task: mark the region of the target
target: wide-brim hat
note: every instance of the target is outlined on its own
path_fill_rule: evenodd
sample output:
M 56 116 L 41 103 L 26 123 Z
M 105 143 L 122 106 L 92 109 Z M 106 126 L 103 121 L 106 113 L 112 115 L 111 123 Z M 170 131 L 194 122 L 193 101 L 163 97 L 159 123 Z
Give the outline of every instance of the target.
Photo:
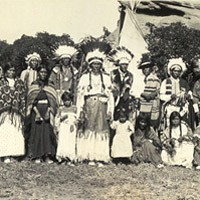
M 150 61 L 146 61 L 146 62 L 141 63 L 138 68 L 138 69 L 151 68 L 155 65 Z

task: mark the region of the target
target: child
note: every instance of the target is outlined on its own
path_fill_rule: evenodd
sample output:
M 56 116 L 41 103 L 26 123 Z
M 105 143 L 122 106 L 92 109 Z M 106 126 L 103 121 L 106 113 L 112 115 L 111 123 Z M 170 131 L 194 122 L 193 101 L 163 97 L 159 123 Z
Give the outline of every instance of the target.
M 162 137 L 163 145 L 164 148 L 161 155 L 162 157 L 163 162 L 164 162 L 169 165 L 178 165 L 183 166 L 187 168 L 191 168 L 192 166 L 193 156 L 194 150 L 194 146 L 191 140 L 192 132 L 192 131 L 189 127 L 185 122 L 181 121 L 181 117 L 179 112 L 175 111 L 171 113 L 170 118 L 170 122 L 169 127 L 166 128 Z
M 128 117 L 125 112 L 124 112 L 121 110 L 118 121 L 114 121 L 111 123 L 111 127 L 112 129 L 116 129 L 116 133 L 113 139 L 113 143 L 111 149 L 111 155 L 114 159 L 114 161 L 124 161 L 127 159 L 121 159 L 124 158 L 129 158 L 131 157 L 133 152 L 132 148 L 132 144 L 131 139 L 130 137 L 133 132 L 133 126 L 130 121 L 126 120 L 128 119 Z
M 73 97 L 69 91 L 62 93 L 61 100 L 62 100 L 64 105 L 59 108 L 59 110 L 58 114 L 56 118 L 58 130 L 58 141 L 57 154 L 56 156 L 59 162 L 65 161 L 69 161 L 68 164 L 74 165 L 71 163 L 76 161 L 76 122 L 76 108 L 73 104 L 72 106 L 72 101 Z

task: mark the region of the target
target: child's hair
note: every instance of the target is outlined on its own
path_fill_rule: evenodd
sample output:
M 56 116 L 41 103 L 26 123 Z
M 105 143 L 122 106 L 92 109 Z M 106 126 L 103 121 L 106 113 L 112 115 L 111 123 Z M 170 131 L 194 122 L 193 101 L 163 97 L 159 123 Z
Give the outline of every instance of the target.
M 139 115 L 136 119 L 136 123 L 135 130 L 139 129 L 140 125 L 140 121 L 145 121 L 146 122 L 145 135 L 147 135 L 149 133 L 150 129 L 150 117 L 146 114 L 139 114 Z
M 68 101 L 66 100 L 73 101 L 73 96 L 71 92 L 70 91 L 66 91 L 62 94 L 61 98 L 63 102 Z
M 175 111 L 173 111 L 170 116 L 170 127 L 169 125 L 170 130 L 169 134 L 170 138 L 172 138 L 171 131 L 172 133 L 172 128 L 173 124 L 172 120 L 176 119 L 175 118 L 175 117 L 179 117 L 180 121 L 179 125 L 180 131 L 180 136 L 182 136 L 181 120 L 181 117 L 179 112 Z

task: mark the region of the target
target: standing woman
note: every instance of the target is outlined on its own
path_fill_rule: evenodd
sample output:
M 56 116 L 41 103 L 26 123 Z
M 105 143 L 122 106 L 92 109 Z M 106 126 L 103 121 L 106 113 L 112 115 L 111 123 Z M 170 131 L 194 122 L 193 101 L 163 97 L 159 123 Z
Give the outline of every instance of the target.
M 99 50 L 98 48 L 94 48 L 91 52 L 87 53 L 86 57 L 86 61 L 88 64 L 89 69 L 80 79 L 78 87 L 77 104 L 77 115 L 82 121 L 85 120 L 85 128 L 81 134 L 79 132 L 77 140 L 77 156 L 79 161 L 88 160 L 90 161 L 89 164 L 94 165 L 96 161 L 101 167 L 102 163 L 100 162 L 107 162 L 110 160 L 109 149 L 109 135 L 110 131 L 108 122 L 107 118 L 113 118 L 114 103 L 114 99 L 111 90 L 111 83 L 110 78 L 103 70 L 103 59 L 105 56 L 104 52 Z M 103 49 L 108 49 L 111 47 L 105 43 L 99 43 Z M 98 45 L 98 42 L 93 42 Z M 85 117 L 83 120 L 83 115 Z M 93 44 L 91 41 L 91 45 Z
M 49 73 L 46 67 L 40 66 L 38 69 L 38 79 L 31 85 L 28 93 L 27 102 L 27 125 L 29 128 L 29 133 L 28 152 L 29 156 L 37 163 L 44 161 L 51 163 L 55 156 L 56 152 L 56 136 L 54 132 L 54 119 L 57 111 L 58 105 L 58 101 L 56 92 L 52 84 L 48 82 Z
M 24 139 L 23 134 L 23 124 L 25 112 L 25 90 L 23 82 L 19 78 L 15 77 L 15 69 L 11 63 L 7 63 L 4 68 L 3 71 L 4 76 L 0 79 L 0 139 L 0 157 L 4 157 L 4 162 L 8 163 L 12 161 L 11 157 L 22 156 L 24 155 L 25 151 Z

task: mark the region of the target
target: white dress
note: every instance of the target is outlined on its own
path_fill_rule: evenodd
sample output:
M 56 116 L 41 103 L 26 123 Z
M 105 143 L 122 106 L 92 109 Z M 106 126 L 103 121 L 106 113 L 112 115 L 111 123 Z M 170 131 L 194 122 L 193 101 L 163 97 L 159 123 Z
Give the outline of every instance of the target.
M 75 122 L 76 122 L 76 114 L 73 108 L 71 109 L 65 109 L 61 110 L 60 115 L 59 117 L 56 117 L 57 125 L 59 131 L 58 136 L 58 140 L 57 153 L 56 155 L 57 159 L 64 158 L 69 158 L 71 161 L 76 160 L 76 134 L 77 130 Z M 66 116 L 64 120 L 61 123 L 60 119 L 65 116 Z
M 114 137 L 112 146 L 111 151 L 111 155 L 113 158 L 130 157 L 132 156 L 133 152 L 132 143 L 130 137 L 133 132 L 133 126 L 130 121 L 126 121 L 125 123 L 120 123 L 120 121 L 115 121 L 111 124 L 111 128 L 114 129 L 116 129 L 116 133 Z
M 174 156 L 172 156 L 165 150 L 162 151 L 161 155 L 163 162 L 169 165 L 178 165 L 187 167 L 191 167 L 192 165 L 194 150 L 194 144 L 190 141 L 182 141 L 180 144 L 177 140 L 179 137 L 180 139 L 180 127 L 178 126 L 177 128 L 173 128 L 171 134 L 173 136 L 171 137 L 176 139 L 175 144 L 175 150 L 176 152 Z M 182 134 L 182 136 L 186 136 L 188 132 L 188 128 L 185 124 L 181 124 Z M 166 135 L 168 135 L 169 129 L 168 127 L 166 130 Z M 169 136 L 166 137 L 169 138 Z
M 0 157 L 13 156 L 21 156 L 25 154 L 25 150 L 24 139 L 22 132 L 22 128 L 20 120 L 20 117 L 15 114 L 12 117 L 10 113 L 8 112 L 3 112 L 1 116 L 1 121 L 4 117 L 4 121 L 3 123 L 0 127 L 0 139 L 1 137 L 0 144 Z M 13 124 L 11 118 L 13 118 L 14 123 Z

